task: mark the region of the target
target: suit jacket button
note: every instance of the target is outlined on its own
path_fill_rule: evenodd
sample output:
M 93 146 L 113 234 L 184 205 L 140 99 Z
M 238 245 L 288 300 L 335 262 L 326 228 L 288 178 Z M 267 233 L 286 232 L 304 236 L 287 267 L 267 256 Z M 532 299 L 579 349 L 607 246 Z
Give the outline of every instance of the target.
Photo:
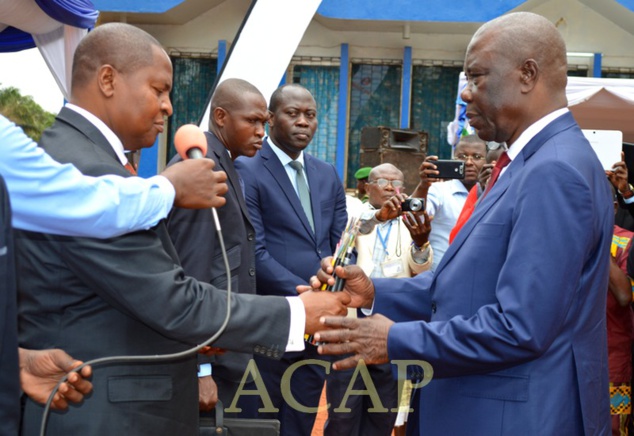
M 249 268 L 249 274 L 250 276 L 254 276 L 255 274 L 255 268 Z
M 437 309 L 437 307 L 435 301 L 432 301 L 431 305 L 431 309 L 432 313 L 436 313 Z
M 254 234 L 250 233 L 249 233 L 247 238 L 250 242 L 251 241 L 254 239 Z

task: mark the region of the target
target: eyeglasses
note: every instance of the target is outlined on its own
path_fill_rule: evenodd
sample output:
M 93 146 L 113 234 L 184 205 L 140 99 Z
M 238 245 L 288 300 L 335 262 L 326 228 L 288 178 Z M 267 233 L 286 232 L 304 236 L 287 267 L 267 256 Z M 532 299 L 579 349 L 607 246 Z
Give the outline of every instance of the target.
M 403 185 L 403 181 L 399 180 L 389 180 L 382 178 L 377 179 L 372 181 L 367 182 L 371 184 L 376 184 L 381 188 L 385 188 L 389 184 L 391 184 L 394 189 L 397 189 L 402 187 Z
M 470 157 L 474 162 L 483 161 L 486 157 L 479 154 L 471 155 L 467 155 L 463 153 L 455 156 L 455 158 L 462 161 L 467 161 Z

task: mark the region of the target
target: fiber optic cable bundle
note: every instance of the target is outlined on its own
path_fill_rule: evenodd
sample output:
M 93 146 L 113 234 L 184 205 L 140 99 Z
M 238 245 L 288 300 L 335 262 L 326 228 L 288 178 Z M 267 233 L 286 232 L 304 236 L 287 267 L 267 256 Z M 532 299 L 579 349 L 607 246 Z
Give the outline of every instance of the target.
M 344 267 L 350 263 L 352 256 L 352 252 L 354 248 L 355 240 L 359 230 L 360 220 L 356 217 L 351 217 L 348 222 L 336 247 L 332 262 L 333 269 L 338 266 L 342 266 Z M 321 289 L 322 291 L 337 292 L 342 291 L 345 285 L 345 279 L 336 276 L 333 270 L 333 275 L 335 279 L 334 285 L 323 284 Z M 305 340 L 308 342 L 316 345 L 312 336 L 313 335 L 305 335 Z

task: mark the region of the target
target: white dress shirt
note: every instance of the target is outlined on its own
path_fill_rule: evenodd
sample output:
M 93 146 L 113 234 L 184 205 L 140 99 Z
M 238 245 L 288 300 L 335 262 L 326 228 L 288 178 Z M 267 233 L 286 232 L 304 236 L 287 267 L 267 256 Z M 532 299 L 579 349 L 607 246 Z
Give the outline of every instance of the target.
M 468 191 L 460 180 L 456 179 L 445 181 L 432 183 L 428 192 L 426 204 L 426 210 L 431 220 L 431 232 L 429 236 L 429 242 L 432 247 L 434 255 L 432 269 L 435 270 L 449 246 L 449 236 L 451 231 L 455 225 L 465 203 L 468 195 Z

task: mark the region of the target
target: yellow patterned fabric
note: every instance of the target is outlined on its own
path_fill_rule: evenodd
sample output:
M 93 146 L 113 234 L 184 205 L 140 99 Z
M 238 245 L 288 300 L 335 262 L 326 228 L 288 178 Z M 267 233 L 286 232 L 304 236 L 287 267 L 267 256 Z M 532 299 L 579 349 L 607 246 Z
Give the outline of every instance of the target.
M 624 383 L 618 384 L 610 383 L 610 406 L 612 415 L 627 415 L 631 414 L 631 385 L 628 383 Z

